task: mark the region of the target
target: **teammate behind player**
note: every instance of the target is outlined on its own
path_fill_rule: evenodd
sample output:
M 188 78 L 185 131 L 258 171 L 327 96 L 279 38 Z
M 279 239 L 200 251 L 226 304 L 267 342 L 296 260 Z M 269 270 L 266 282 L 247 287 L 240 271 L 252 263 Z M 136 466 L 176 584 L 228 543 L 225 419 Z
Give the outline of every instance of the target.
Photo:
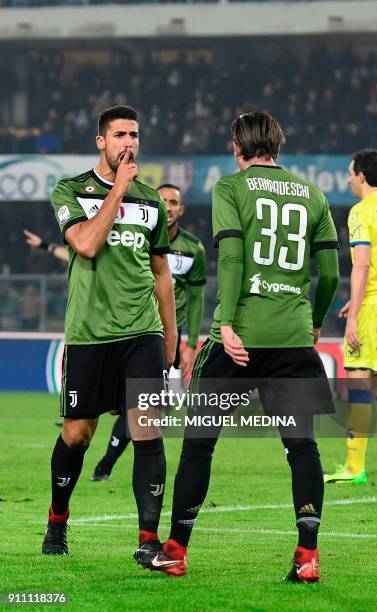
M 206 259 L 205 252 L 202 242 L 196 237 L 179 226 L 179 220 L 184 213 L 181 190 L 178 186 L 171 184 L 162 184 L 157 190 L 165 202 L 168 216 L 167 220 L 170 243 L 170 250 L 168 254 L 169 266 L 173 276 L 178 334 L 178 339 L 175 358 L 172 368 L 176 369 L 181 368 L 184 376 L 190 373 L 193 365 L 203 317 L 204 303 L 204 288 L 206 281 Z M 118 417 L 114 424 L 105 454 L 97 464 L 92 477 L 92 481 L 108 480 L 114 465 L 126 448 L 131 439 L 127 435 L 122 417 Z M 188 338 L 187 345 L 181 352 L 181 331 L 187 319 Z
M 372 420 L 373 385 L 376 381 L 373 375 L 377 372 L 377 150 L 360 150 L 353 155 L 349 168 L 349 182 L 352 192 L 361 201 L 350 209 L 348 220 L 349 234 L 352 262 L 351 285 L 351 300 L 340 310 L 340 316 L 347 318 L 344 343 L 344 366 L 347 372 L 349 396 L 349 410 L 347 420 L 347 456 L 345 465 L 341 465 L 335 473 L 324 475 L 325 482 L 350 482 L 358 484 L 366 483 L 367 477 L 365 466 L 366 449 L 368 440 L 366 436 L 370 431 Z
M 324 484 L 320 459 L 313 432 L 313 413 L 333 411 L 331 394 L 323 365 L 313 345 L 318 339 L 324 318 L 333 298 L 338 282 L 337 236 L 326 199 L 318 188 L 275 164 L 284 137 L 278 122 L 266 112 L 249 112 L 237 118 L 232 125 L 233 147 L 240 172 L 220 179 L 213 190 L 213 229 L 215 245 L 219 248 L 218 263 L 219 301 L 209 339 L 204 345 L 195 362 L 192 382 L 199 393 L 207 379 L 217 379 L 216 393 L 229 391 L 230 379 L 297 378 L 316 379 L 322 394 L 301 394 L 302 385 L 288 385 L 289 395 L 282 396 L 272 383 L 257 385 L 266 413 L 294 415 L 299 432 L 292 426 L 281 426 L 279 430 L 292 473 L 292 491 L 298 531 L 298 545 L 294 554 L 294 564 L 286 580 L 315 581 L 319 579 L 317 535 L 321 517 Z M 210 438 L 193 437 L 193 428 L 187 427 L 180 462 L 175 481 L 170 538 L 164 545 L 162 554 L 145 561 L 144 566 L 171 575 L 185 574 L 187 548 L 192 528 L 208 491 L 212 456 L 220 429 Z M 310 285 L 310 255 L 315 256 L 319 274 L 313 312 L 307 297 Z
M 183 326 L 187 323 L 188 338 L 186 347 L 181 352 L 177 351 L 174 367 L 182 369 L 183 376 L 191 372 L 195 360 L 196 350 L 204 312 L 204 286 L 206 282 L 206 258 L 203 244 L 197 237 L 179 226 L 179 220 L 184 213 L 185 209 L 180 188 L 172 184 L 167 183 L 161 185 L 158 190 L 166 205 L 168 216 L 168 231 L 170 243 L 170 250 L 168 256 L 169 266 L 173 276 L 175 297 L 178 334 L 180 339 Z
M 173 363 L 177 339 L 172 278 L 166 256 L 169 250 L 166 209 L 158 193 L 137 180 L 138 169 L 135 160 L 139 147 L 139 126 L 137 113 L 131 107 L 115 106 L 100 114 L 96 142 L 100 153 L 99 162 L 95 168 L 76 177 L 59 181 L 52 195 L 52 204 L 69 253 L 68 280 L 68 299 L 65 323 L 65 344 L 61 401 L 61 413 L 64 418 L 63 430 L 56 443 L 51 459 L 52 493 L 48 524 L 42 548 L 44 554 L 66 554 L 68 550 L 66 535 L 70 498 L 81 472 L 85 453 L 95 432 L 100 414 L 110 410 L 126 411 L 134 448 L 133 488 L 139 515 L 139 541 L 138 558 L 142 559 L 144 554 L 161 550 L 157 532 L 163 497 L 166 469 L 164 449 L 160 431 L 156 428 L 138 426 L 137 380 L 131 388 L 128 379 L 142 379 L 143 392 L 148 386 L 148 379 L 163 379 L 163 369 Z M 156 414 L 150 407 L 145 413 L 152 417 Z

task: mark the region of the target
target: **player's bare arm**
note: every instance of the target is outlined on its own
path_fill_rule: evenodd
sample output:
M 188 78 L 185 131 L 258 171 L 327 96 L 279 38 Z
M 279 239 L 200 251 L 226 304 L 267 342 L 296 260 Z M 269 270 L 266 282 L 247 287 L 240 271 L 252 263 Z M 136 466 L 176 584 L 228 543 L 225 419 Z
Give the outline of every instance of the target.
M 170 368 L 174 361 L 178 336 L 177 333 L 175 303 L 172 277 L 166 255 L 151 255 L 151 268 L 155 278 L 155 292 L 159 305 L 159 311 L 164 330 L 164 338 L 165 352 L 167 367 Z
M 24 229 L 23 231 L 26 237 L 26 242 L 32 247 L 36 248 L 40 248 L 40 247 L 42 243 L 43 242 L 41 237 L 27 229 Z
M 196 354 L 196 350 L 191 347 L 187 346 L 181 351 L 180 358 L 180 366 L 182 369 L 183 376 L 185 376 L 191 372 L 195 361 Z
M 360 341 L 358 336 L 357 321 L 357 317 L 366 291 L 370 266 L 370 245 L 358 245 L 354 247 L 354 261 L 351 274 L 351 299 L 349 304 L 345 334 L 348 344 L 355 350 L 360 349 Z
M 105 242 L 108 234 L 111 229 L 123 198 L 133 180 L 137 177 L 138 169 L 133 159 L 133 153 L 129 147 L 122 158 L 117 169 L 114 185 L 108 195 L 105 199 L 103 205 L 97 214 L 92 218 L 76 224 L 68 229 L 65 235 L 66 240 L 79 255 L 88 259 L 93 258 Z
M 340 310 L 338 314 L 339 318 L 347 318 L 350 305 L 350 301 L 349 299 Z
M 186 376 L 192 372 L 196 356 L 196 347 L 198 338 L 198 334 L 203 317 L 204 305 L 204 298 L 205 284 L 197 286 L 188 285 L 187 312 L 187 316 L 188 338 L 186 347 L 180 352 L 180 366 L 182 369 L 183 376 Z
M 67 250 L 64 246 L 60 246 L 52 245 L 53 247 L 52 251 L 51 251 L 55 257 L 63 261 L 69 262 L 68 261 L 68 254 Z
M 68 261 L 68 254 L 66 248 L 63 246 L 56 245 L 55 243 L 45 243 L 41 237 L 27 229 L 23 229 L 24 233 L 26 237 L 26 241 L 31 247 L 35 248 L 39 248 L 45 250 L 53 255 L 58 259 L 64 261 Z

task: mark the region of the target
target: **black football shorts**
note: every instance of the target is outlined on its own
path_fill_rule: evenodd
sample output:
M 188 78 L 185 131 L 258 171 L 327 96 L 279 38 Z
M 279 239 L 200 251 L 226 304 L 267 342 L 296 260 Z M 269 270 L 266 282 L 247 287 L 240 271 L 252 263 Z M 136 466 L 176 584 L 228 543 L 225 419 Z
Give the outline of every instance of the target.
M 211 393 L 247 393 L 257 389 L 265 414 L 280 416 L 326 414 L 335 412 L 331 390 L 323 364 L 316 350 L 310 347 L 296 348 L 247 348 L 250 359 L 246 367 L 238 366 L 224 350 L 223 345 L 208 339 L 204 344 L 196 359 L 190 386 L 190 392 Z
M 103 413 L 110 411 L 121 412 L 138 405 L 138 394 L 145 391 L 158 392 L 164 387 L 164 380 L 166 368 L 163 339 L 159 334 L 145 334 L 133 338 L 107 343 L 88 345 L 66 345 L 64 351 L 61 399 L 61 416 L 78 419 L 87 418 L 96 418 Z

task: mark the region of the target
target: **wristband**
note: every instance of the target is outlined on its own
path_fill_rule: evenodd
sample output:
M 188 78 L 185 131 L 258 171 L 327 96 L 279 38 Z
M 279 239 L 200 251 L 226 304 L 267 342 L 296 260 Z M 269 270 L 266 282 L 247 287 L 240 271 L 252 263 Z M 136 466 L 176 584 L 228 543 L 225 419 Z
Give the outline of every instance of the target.
M 43 250 L 48 251 L 48 249 L 50 245 L 44 241 L 42 240 L 40 244 L 39 243 L 38 248 L 42 249 Z

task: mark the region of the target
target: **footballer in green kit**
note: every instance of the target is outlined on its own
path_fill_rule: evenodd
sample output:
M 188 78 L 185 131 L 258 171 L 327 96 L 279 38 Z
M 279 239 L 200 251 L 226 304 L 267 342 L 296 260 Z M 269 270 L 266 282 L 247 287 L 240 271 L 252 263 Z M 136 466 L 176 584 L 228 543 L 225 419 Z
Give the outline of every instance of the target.
M 186 347 L 180 354 L 178 345 L 174 367 L 181 367 L 184 376 L 192 370 L 203 317 L 204 305 L 204 288 L 206 281 L 206 257 L 203 244 L 197 237 L 179 226 L 179 220 L 184 213 L 184 207 L 180 188 L 171 184 L 163 184 L 158 189 L 167 209 L 168 219 L 167 219 L 170 244 L 170 250 L 168 254 L 169 267 L 173 276 L 178 334 L 180 337 L 183 326 L 187 323 L 188 338 Z
M 264 112 L 250 112 L 236 118 L 232 126 L 233 150 L 240 172 L 220 179 L 213 189 L 212 209 L 214 242 L 218 250 L 218 266 L 219 300 L 209 338 L 198 355 L 193 370 L 192 389 L 201 393 L 207 389 L 230 393 L 235 380 L 245 390 L 257 387 L 266 414 L 294 415 L 293 423 L 279 424 L 279 431 L 291 470 L 293 499 L 299 537 L 292 568 L 286 577 L 288 581 L 315 582 L 319 579 L 317 539 L 323 501 L 323 473 L 313 430 L 313 415 L 333 411 L 332 396 L 323 365 L 314 347 L 338 284 L 337 236 L 327 200 L 317 187 L 287 171 L 276 163 L 284 135 L 276 119 Z M 187 566 L 187 547 L 195 520 L 205 499 L 209 484 L 212 457 L 221 429 L 221 421 L 210 430 L 200 431 L 189 424 L 186 428 L 181 456 L 175 482 L 170 536 L 158 557 L 146 567 L 177 576 L 185 574 Z M 315 258 L 319 273 L 313 310 L 307 298 L 310 282 L 310 257 Z M 221 415 L 221 408 L 215 408 L 210 414 Z M 202 410 L 202 404 L 194 409 L 194 414 Z
M 137 180 L 138 170 L 135 160 L 139 150 L 139 124 L 136 110 L 126 106 L 114 106 L 104 111 L 99 118 L 96 142 L 99 153 L 99 161 L 96 167 L 74 178 L 59 180 L 52 194 L 52 205 L 65 242 L 68 248 L 68 298 L 65 322 L 65 343 L 61 400 L 61 413 L 64 418 L 63 430 L 56 443 L 51 459 L 52 493 L 48 524 L 42 548 L 44 554 L 68 554 L 66 533 L 70 498 L 81 472 L 85 453 L 95 432 L 100 414 L 111 410 L 122 412 L 127 421 L 134 448 L 133 488 L 139 515 L 139 547 L 135 554 L 139 560 L 156 556 L 161 547 L 157 532 L 165 486 L 166 464 L 163 444 L 160 430 L 154 426 L 140 427 L 137 397 L 139 384 L 144 392 L 150 381 L 161 381 L 161 391 L 165 371 L 174 361 L 177 338 L 172 277 L 167 260 L 169 249 L 166 208 L 158 193 Z M 130 389 L 126 380 L 138 380 Z M 154 409 L 150 408 L 145 412 L 156 417 Z

